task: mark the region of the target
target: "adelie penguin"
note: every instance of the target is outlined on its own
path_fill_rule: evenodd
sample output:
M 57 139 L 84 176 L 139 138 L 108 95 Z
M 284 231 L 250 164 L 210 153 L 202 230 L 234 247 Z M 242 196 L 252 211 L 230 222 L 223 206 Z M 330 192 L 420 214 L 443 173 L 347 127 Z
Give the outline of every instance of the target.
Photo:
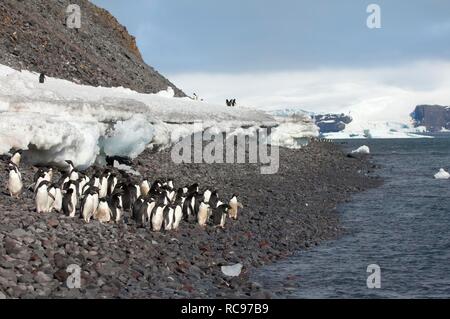
M 152 220 L 151 218 L 152 230 L 156 232 L 162 231 L 161 230 L 163 225 L 164 219 L 164 211 L 166 207 L 166 205 L 164 204 L 160 204 L 156 206 L 155 207 L 152 213 Z
M 112 221 L 117 223 L 121 221 L 122 215 L 122 202 L 121 195 L 118 193 L 114 193 L 108 200 L 109 207 L 111 211 L 111 217 Z
M 21 193 L 23 188 L 22 177 L 17 165 L 14 163 L 9 163 L 8 168 L 9 172 L 8 189 L 9 192 L 11 197 L 19 199 L 19 197 Z
M 227 204 L 223 204 L 218 207 L 212 209 L 212 213 L 211 218 L 213 226 L 216 227 L 225 228 L 226 218 L 227 220 L 228 213 L 231 207 Z
M 61 189 L 58 185 L 54 184 L 51 186 L 55 189 L 54 193 L 55 193 L 54 197 L 55 197 L 53 204 L 52 210 L 58 213 L 60 213 L 62 210 L 62 204 L 63 198 Z
M 236 194 L 234 194 L 231 199 L 229 203 L 230 208 L 229 211 L 229 217 L 232 219 L 237 220 L 238 218 L 238 208 L 243 208 L 243 205 L 239 202 Z
M 72 187 L 68 186 L 70 187 L 65 191 L 65 193 L 63 197 L 63 203 L 62 208 L 65 215 L 74 218 L 76 215 L 77 200 L 77 196 L 76 192 L 77 192 L 76 188 Z
M 199 207 L 197 215 L 197 220 L 199 225 L 203 227 L 205 227 L 208 220 L 209 215 L 210 205 L 206 203 L 202 202 Z
M 110 207 L 106 198 L 101 198 L 99 202 L 99 205 L 95 214 L 94 217 L 97 220 L 101 223 L 107 223 L 111 221 L 111 211 Z
M 99 199 L 97 190 L 94 188 L 90 188 L 85 195 L 83 200 L 81 204 L 81 216 L 83 220 L 87 223 L 89 223 L 91 219 L 94 215 L 97 209 L 99 203 Z
M 49 206 L 49 195 L 48 188 L 50 183 L 47 181 L 43 181 L 37 186 L 35 196 L 36 213 L 48 213 L 50 209 Z

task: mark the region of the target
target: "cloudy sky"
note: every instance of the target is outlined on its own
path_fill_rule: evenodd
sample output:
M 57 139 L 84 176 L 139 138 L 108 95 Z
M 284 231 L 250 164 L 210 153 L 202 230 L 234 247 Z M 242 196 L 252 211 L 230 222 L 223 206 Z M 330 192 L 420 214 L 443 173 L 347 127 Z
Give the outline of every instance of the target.
M 109 10 L 135 35 L 146 62 L 167 76 L 188 94 L 195 92 L 208 101 L 222 103 L 226 97 L 235 97 L 243 104 L 261 107 L 301 107 L 312 110 L 339 110 L 381 99 L 390 100 L 393 107 L 406 107 L 406 102 L 415 104 L 426 103 L 450 104 L 450 96 L 445 88 L 449 86 L 450 54 L 450 1 L 446 0 L 284 0 L 230 0 L 224 1 L 202 0 L 93 0 L 96 4 Z M 381 29 L 368 29 L 367 24 L 367 6 L 374 3 L 381 7 Z

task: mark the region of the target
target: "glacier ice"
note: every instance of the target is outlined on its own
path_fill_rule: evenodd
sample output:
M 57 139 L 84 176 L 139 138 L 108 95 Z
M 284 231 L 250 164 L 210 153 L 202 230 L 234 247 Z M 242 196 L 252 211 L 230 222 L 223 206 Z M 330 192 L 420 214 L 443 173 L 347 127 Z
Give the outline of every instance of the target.
M 274 117 L 266 112 L 242 106 L 234 108 L 197 101 L 187 98 L 175 98 L 173 89 L 169 88 L 156 94 L 142 94 L 123 87 L 114 88 L 96 87 L 81 85 L 65 80 L 48 77 L 44 84 L 40 84 L 38 80 L 39 74 L 26 71 L 18 71 L 0 64 L 0 154 L 6 154 L 13 147 L 25 150 L 25 155 L 33 164 L 62 163 L 69 158 L 77 166 L 82 168 L 92 165 L 102 156 L 125 156 L 134 158 L 147 148 L 159 149 L 168 147 L 188 135 L 209 129 L 214 131 L 241 134 L 250 133 L 260 127 L 274 127 L 272 140 L 278 145 L 288 147 L 296 147 L 304 143 L 303 138 L 318 135 L 317 127 L 305 118 L 300 119 Z

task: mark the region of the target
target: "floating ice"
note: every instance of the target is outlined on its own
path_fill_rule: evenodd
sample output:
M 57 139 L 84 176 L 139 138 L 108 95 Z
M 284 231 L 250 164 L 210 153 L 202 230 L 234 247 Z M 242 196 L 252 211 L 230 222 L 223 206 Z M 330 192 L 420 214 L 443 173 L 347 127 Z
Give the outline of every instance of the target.
M 450 174 L 442 168 L 441 168 L 438 173 L 434 175 L 434 177 L 435 179 L 444 180 L 450 179 Z
M 241 274 L 243 266 L 241 263 L 236 264 L 231 266 L 222 266 L 221 269 L 222 273 L 227 276 L 230 277 L 237 277 Z
M 365 145 L 360 147 L 356 150 L 352 151 L 353 154 L 357 153 L 358 154 L 370 154 L 370 148 L 367 146 Z

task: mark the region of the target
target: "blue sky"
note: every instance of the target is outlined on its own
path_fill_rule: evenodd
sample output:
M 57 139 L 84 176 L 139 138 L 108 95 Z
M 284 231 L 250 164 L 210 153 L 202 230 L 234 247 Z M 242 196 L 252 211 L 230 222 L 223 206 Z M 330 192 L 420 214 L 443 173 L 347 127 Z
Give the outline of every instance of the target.
M 450 0 L 231 0 L 224 1 L 214 0 L 92 0 L 96 4 L 107 9 L 137 37 L 138 45 L 146 61 L 174 82 L 188 94 L 195 92 L 209 101 L 220 103 L 229 97 L 237 97 L 239 101 L 259 107 L 282 106 L 290 107 L 301 106 L 307 109 L 332 109 L 360 103 L 377 97 L 362 95 L 349 89 L 356 86 L 361 90 L 373 91 L 388 98 L 394 92 L 404 100 L 403 91 L 407 90 L 412 97 L 419 91 L 427 91 L 426 98 L 417 102 L 450 102 L 450 98 L 441 87 L 444 82 L 440 73 L 450 61 Z M 366 23 L 369 13 L 365 12 L 370 3 L 377 3 L 381 8 L 382 29 L 368 29 Z M 340 79 L 342 87 L 330 83 L 331 79 Z M 393 105 L 402 102 L 393 97 Z M 431 92 L 439 92 L 433 100 Z M 415 99 L 411 98 L 408 102 L 415 103 Z
M 229 0 L 225 1 L 211 0 L 95 0 L 93 2 L 111 11 L 137 38 L 139 46 L 147 62 L 165 73 L 190 72 L 236 72 L 286 70 L 331 66 L 361 66 L 389 64 L 425 58 L 439 58 L 446 59 L 450 57 L 450 1 L 444 0 L 371 0 L 308 0 Z M 371 30 L 366 27 L 366 9 L 369 3 L 378 3 L 382 10 L 382 29 Z

